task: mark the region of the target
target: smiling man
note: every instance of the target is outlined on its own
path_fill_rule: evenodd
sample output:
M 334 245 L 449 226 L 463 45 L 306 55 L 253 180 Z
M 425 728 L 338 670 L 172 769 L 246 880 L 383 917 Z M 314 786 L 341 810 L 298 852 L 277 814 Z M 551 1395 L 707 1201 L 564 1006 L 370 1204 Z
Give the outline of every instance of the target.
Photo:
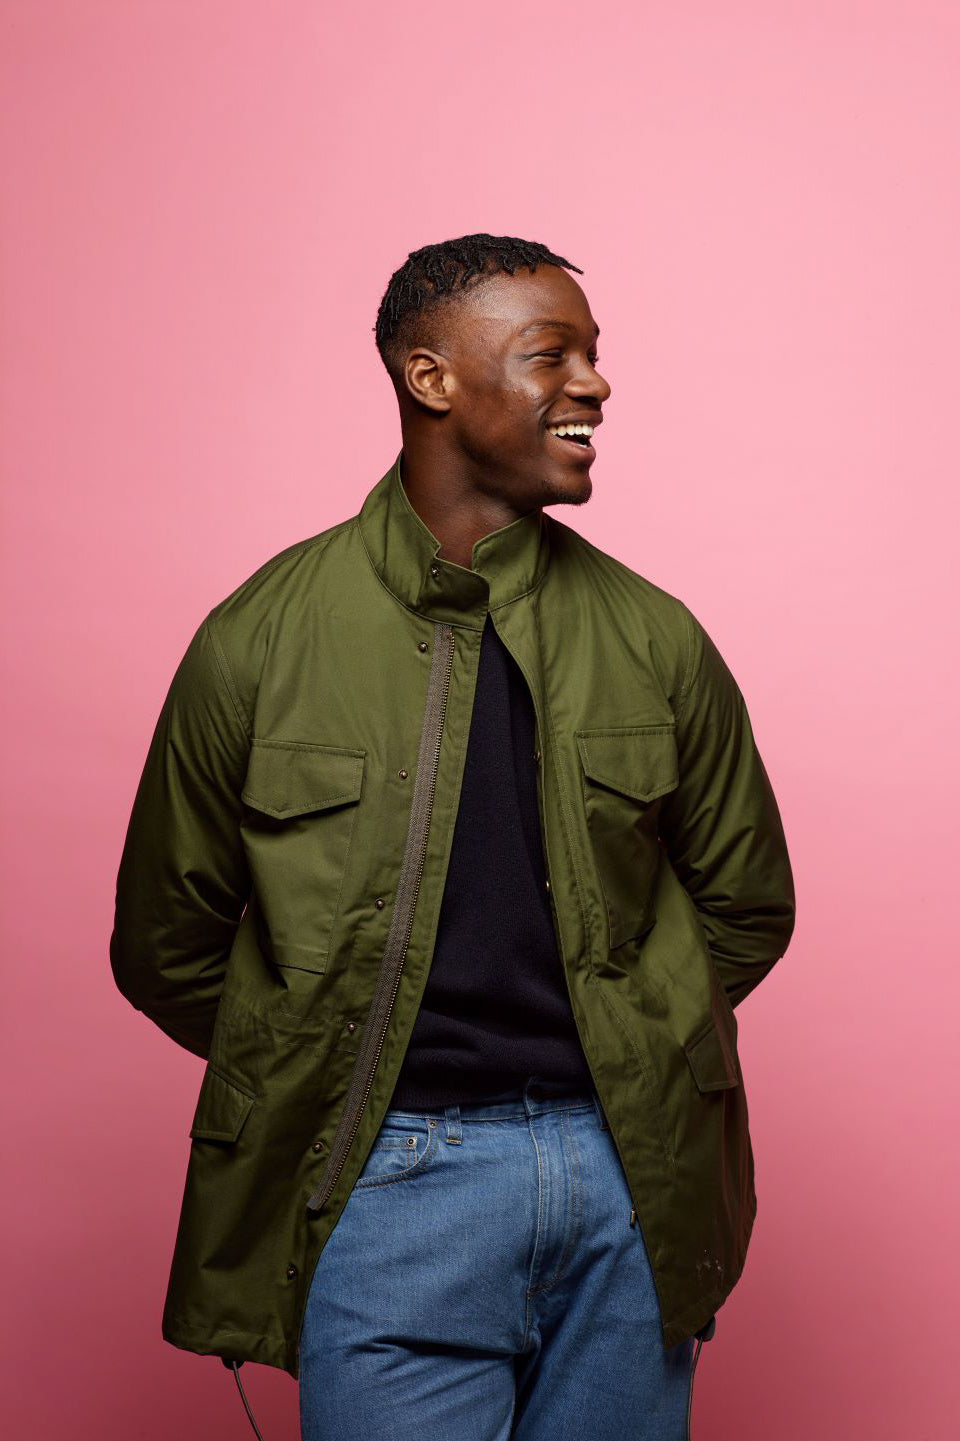
M 542 507 L 589 500 L 595 435 L 612 390 L 598 370 L 598 327 L 570 263 L 538 243 L 479 234 L 416 250 L 391 278 L 376 323 L 376 343 L 397 395 L 403 448 L 354 516 L 272 558 L 202 620 L 173 679 L 146 759 L 121 860 L 110 958 L 119 989 L 173 1039 L 206 1061 L 162 1326 L 166 1340 L 194 1352 L 282 1367 L 298 1380 L 304 1441 L 421 1441 L 680 1441 L 688 1435 L 694 1361 L 743 1267 L 757 1205 L 735 1010 L 786 950 L 795 922 L 793 879 L 778 809 L 740 690 L 707 631 L 684 603 L 591 544 Z

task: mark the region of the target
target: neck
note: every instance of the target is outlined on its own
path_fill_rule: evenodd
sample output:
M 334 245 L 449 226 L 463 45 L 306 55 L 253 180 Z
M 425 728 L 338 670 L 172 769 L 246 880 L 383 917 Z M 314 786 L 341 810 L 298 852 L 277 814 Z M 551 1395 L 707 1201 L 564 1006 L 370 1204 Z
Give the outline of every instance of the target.
M 403 444 L 400 479 L 411 505 L 441 545 L 439 553 L 443 558 L 470 569 L 474 544 L 488 534 L 512 523 L 523 513 L 503 498 L 479 488 L 477 473 L 464 458 L 421 445 L 411 445 L 405 435 Z

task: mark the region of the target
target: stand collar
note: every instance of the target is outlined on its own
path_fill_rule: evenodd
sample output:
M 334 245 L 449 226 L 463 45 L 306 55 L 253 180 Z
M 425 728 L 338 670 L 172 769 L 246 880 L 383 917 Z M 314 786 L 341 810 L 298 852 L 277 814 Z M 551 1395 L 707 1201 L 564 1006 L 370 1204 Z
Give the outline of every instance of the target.
M 432 620 L 483 628 L 488 611 L 512 602 L 540 585 L 550 560 L 549 519 L 540 508 L 528 512 L 511 523 L 480 538 L 472 547 L 470 569 L 438 555 L 441 544 L 413 507 L 400 478 L 402 449 L 391 467 L 367 495 L 358 516 L 359 531 L 371 564 L 385 586 L 405 605 Z

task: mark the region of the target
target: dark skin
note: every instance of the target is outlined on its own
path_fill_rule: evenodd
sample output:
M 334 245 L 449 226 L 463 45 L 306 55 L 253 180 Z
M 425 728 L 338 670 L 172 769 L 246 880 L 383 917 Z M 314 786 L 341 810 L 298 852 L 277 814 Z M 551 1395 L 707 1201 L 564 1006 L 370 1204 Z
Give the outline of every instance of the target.
M 401 477 L 411 504 L 441 544 L 440 556 L 470 569 L 474 542 L 533 510 L 554 503 L 582 504 L 591 497 L 593 450 L 550 435 L 546 426 L 573 419 L 597 425 L 611 388 L 597 371 L 597 328 L 584 293 L 571 274 L 558 266 L 540 265 L 535 270 L 490 276 L 455 294 L 429 321 L 434 347 L 419 345 L 408 352 L 397 391 L 403 439 Z

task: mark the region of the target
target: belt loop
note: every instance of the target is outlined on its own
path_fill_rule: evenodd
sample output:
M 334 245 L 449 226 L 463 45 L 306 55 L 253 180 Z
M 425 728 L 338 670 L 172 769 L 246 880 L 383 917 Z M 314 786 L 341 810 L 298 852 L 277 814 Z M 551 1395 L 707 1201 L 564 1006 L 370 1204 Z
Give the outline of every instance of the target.
M 450 1144 L 462 1144 L 462 1132 L 460 1108 L 458 1103 L 444 1108 L 445 1124 L 445 1141 Z
M 609 1130 L 597 1092 L 593 1089 L 592 1094 L 600 1130 Z

